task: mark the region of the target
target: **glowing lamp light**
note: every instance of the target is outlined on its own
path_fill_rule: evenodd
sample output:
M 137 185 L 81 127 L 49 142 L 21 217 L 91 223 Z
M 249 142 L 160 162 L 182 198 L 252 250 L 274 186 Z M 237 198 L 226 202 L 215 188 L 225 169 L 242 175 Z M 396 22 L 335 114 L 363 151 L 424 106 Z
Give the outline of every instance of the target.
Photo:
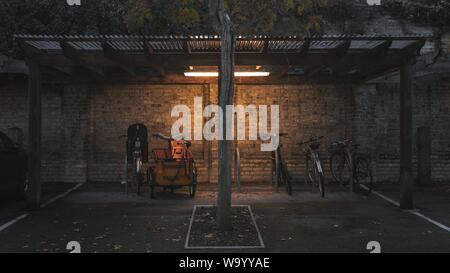
M 258 71 L 236 71 L 238 72 L 234 72 L 235 77 L 265 77 L 270 76 L 270 72 Z M 219 76 L 219 72 L 209 71 L 187 71 L 183 74 L 187 77 L 217 77 Z

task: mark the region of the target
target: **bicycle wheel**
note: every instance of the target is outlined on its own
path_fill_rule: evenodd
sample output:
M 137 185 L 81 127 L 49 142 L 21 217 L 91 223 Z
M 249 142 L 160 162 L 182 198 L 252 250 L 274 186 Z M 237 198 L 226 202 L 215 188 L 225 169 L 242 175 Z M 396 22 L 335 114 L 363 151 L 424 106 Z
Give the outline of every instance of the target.
M 323 199 L 325 196 L 325 187 L 324 182 L 325 178 L 323 172 L 323 168 L 320 161 L 315 163 L 315 174 L 316 178 L 315 179 L 318 185 L 320 194 Z
M 136 158 L 135 161 L 135 170 L 134 168 L 135 173 L 134 178 L 135 176 L 135 181 L 137 189 L 136 193 L 137 193 L 138 197 L 141 193 L 141 185 L 143 184 L 144 180 L 144 174 L 142 168 L 142 163 L 140 158 Z
M 272 169 L 271 173 L 272 177 L 271 176 L 272 180 L 272 187 L 274 187 L 277 185 L 274 183 L 278 183 L 278 181 L 275 181 L 277 178 L 276 166 L 275 153 L 273 153 L 271 159 L 271 171 Z
M 355 164 L 355 169 L 356 173 L 355 178 L 355 182 L 359 185 L 359 189 L 363 192 L 363 194 L 369 195 L 372 192 L 373 188 L 373 178 L 371 169 L 369 161 L 366 158 L 362 157 L 357 157 Z
M 315 179 L 315 172 L 314 163 L 311 157 L 311 154 L 308 152 L 306 156 L 305 176 L 305 180 L 307 184 L 311 184 L 313 188 L 314 187 L 316 186 Z
M 318 178 L 319 182 L 319 189 L 321 197 L 324 198 L 325 196 L 325 190 L 324 179 L 324 175 L 321 173 L 320 173 Z
M 140 196 L 141 194 L 141 185 L 143 184 L 144 178 L 144 174 L 142 172 L 138 172 L 140 173 L 137 173 L 136 177 L 137 183 L 137 195 Z
M 330 170 L 334 181 L 339 183 L 342 185 L 347 185 L 349 182 L 351 178 L 352 173 L 350 165 L 348 163 L 342 153 L 333 153 L 330 159 Z
M 154 196 L 154 190 L 155 186 L 154 175 L 153 169 L 149 167 L 148 171 L 147 172 L 147 182 L 150 188 L 150 198 L 152 199 L 156 198 Z
M 189 187 L 189 193 L 191 198 L 194 198 L 196 193 L 197 185 L 197 170 L 195 166 L 195 164 L 193 168 L 193 173 L 192 182 L 190 186 Z
M 284 163 L 280 161 L 281 177 L 285 187 L 289 195 L 292 195 L 292 187 L 290 179 L 289 173 L 285 164 L 286 163 Z

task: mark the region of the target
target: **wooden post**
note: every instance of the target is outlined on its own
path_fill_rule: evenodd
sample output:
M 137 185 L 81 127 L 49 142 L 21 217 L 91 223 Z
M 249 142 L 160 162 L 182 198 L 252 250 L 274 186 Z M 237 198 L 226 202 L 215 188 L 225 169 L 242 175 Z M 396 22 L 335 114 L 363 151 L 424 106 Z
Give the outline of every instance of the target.
M 232 176 L 233 140 L 226 140 L 228 119 L 233 117 L 228 117 L 228 115 L 224 113 L 223 117 L 223 140 L 219 140 L 219 152 L 218 156 L 219 170 L 219 186 L 217 212 L 217 222 L 220 229 L 224 231 L 231 229 L 231 192 Z M 232 31 L 231 22 L 228 14 L 223 11 L 219 11 L 222 26 L 221 47 L 221 56 L 219 92 L 219 105 L 225 112 L 228 105 L 233 105 L 234 89 L 234 66 L 235 62 L 234 57 L 234 35 Z
M 400 207 L 403 209 L 413 209 L 414 206 L 413 201 L 413 188 L 414 186 L 412 173 L 413 141 L 412 116 L 412 98 L 414 75 L 414 59 L 410 58 L 402 64 L 400 76 Z
M 227 105 L 232 105 L 234 96 L 234 69 L 235 61 L 234 50 L 235 42 L 233 28 L 230 16 L 226 12 L 224 0 L 210 0 L 209 5 L 210 13 L 214 28 L 217 32 L 221 34 L 221 58 L 219 74 L 219 105 L 225 111 Z M 219 188 L 217 202 L 217 216 L 216 216 L 218 228 L 223 231 L 231 230 L 231 197 L 233 146 L 233 141 L 226 140 L 228 115 L 223 114 L 223 140 L 219 140 L 218 155 L 218 178 Z
M 421 186 L 431 186 L 431 138 L 430 127 L 422 127 L 418 128 L 418 141 L 417 145 L 418 151 L 418 184 Z
M 28 181 L 27 204 L 29 209 L 38 209 L 40 205 L 41 193 L 41 114 L 41 79 L 42 75 L 40 64 L 32 60 L 28 64 L 30 73 L 28 87 L 29 125 L 28 154 Z

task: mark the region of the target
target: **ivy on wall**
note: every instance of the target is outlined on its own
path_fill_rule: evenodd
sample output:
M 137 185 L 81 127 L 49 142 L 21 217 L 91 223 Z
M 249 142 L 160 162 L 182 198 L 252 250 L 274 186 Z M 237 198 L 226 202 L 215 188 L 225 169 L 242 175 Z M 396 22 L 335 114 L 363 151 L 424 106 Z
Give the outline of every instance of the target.
M 443 28 L 450 26 L 450 2 L 447 0 L 385 0 L 384 4 L 387 10 L 392 14 L 397 17 L 406 18 L 414 22 L 421 24 Z

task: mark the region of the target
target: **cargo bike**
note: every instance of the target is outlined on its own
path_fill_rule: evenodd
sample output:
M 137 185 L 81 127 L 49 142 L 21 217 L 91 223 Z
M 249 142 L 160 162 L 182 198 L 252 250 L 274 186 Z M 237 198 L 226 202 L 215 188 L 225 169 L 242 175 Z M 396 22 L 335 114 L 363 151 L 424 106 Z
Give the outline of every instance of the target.
M 181 138 L 176 139 L 159 134 L 153 134 L 154 137 L 165 141 L 169 144 L 167 148 L 158 148 L 152 150 L 154 162 L 148 166 L 147 171 L 144 170 L 144 163 L 149 163 L 148 148 L 148 131 L 146 126 L 142 124 L 134 124 L 129 127 L 127 131 L 127 135 L 120 137 L 122 138 L 126 137 L 125 180 L 121 183 L 125 184 L 125 190 L 127 194 L 134 187 L 137 195 L 141 195 L 141 187 L 147 184 L 150 188 L 150 195 L 153 200 L 154 197 L 155 187 L 161 187 L 165 190 L 168 189 L 172 191 L 184 187 L 188 187 L 190 197 L 195 197 L 197 186 L 197 170 L 193 156 L 190 150 L 192 143 Z M 129 176 L 131 166 L 131 178 Z
M 147 175 L 151 193 L 151 198 L 154 198 L 154 191 L 155 187 L 161 187 L 166 190 L 167 189 L 174 190 L 183 187 L 189 187 L 189 193 L 191 198 L 195 197 L 197 186 L 197 167 L 196 169 L 194 158 L 190 150 L 192 144 L 190 141 L 182 139 L 176 139 L 159 134 L 155 134 L 152 136 L 168 142 L 168 148 L 163 148 L 153 149 L 153 152 L 155 163 L 154 167 L 149 167 Z

